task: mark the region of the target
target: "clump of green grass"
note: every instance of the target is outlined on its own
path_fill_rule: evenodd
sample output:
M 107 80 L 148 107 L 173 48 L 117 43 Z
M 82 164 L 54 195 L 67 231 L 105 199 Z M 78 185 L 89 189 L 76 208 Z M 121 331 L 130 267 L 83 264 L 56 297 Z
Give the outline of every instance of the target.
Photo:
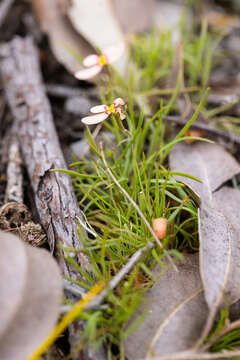
M 113 117 L 106 125 L 118 141 L 117 148 L 105 148 L 105 156 L 112 172 L 121 185 L 138 205 L 150 224 L 154 218 L 163 217 L 168 218 L 168 232 L 162 243 L 164 248 L 171 254 L 180 257 L 182 250 L 193 252 L 198 251 L 197 212 L 197 206 L 189 189 L 184 185 L 175 180 L 172 173 L 165 167 L 163 163 L 171 146 L 164 144 L 165 127 L 162 121 L 162 117 L 165 107 L 163 107 L 150 119 L 143 125 L 143 114 L 139 114 L 137 119 L 129 114 L 126 121 L 127 131 L 116 126 L 117 120 Z M 102 161 L 100 151 L 88 128 L 86 133 L 92 152 L 91 158 L 72 163 L 75 169 L 67 172 L 73 176 L 73 181 L 80 206 L 87 219 L 97 236 L 85 239 L 85 250 L 88 254 L 94 267 L 93 272 L 97 279 L 109 282 L 137 250 L 153 239 L 144 222 L 138 214 L 135 208 L 124 196 L 108 174 Z M 125 335 L 124 327 L 131 316 L 136 309 L 143 293 L 154 281 L 151 269 L 158 263 L 163 266 L 164 253 L 157 245 L 139 262 L 131 273 L 121 282 L 116 291 L 109 292 L 106 300 L 107 308 L 96 312 L 86 312 L 81 316 L 87 321 L 87 325 L 81 338 L 83 347 L 87 340 L 93 343 L 98 343 L 102 341 L 119 346 L 121 345 L 121 340 Z M 85 277 L 78 283 L 87 289 L 91 287 L 95 281 L 78 269 Z M 184 177 L 188 174 L 180 174 Z
M 162 242 L 163 247 L 168 253 L 180 258 L 182 253 L 198 251 L 197 203 L 191 191 L 183 184 L 174 179 L 174 174 L 168 168 L 167 156 L 174 144 L 185 139 L 184 134 L 204 105 L 204 100 L 199 105 L 195 114 L 174 140 L 169 141 L 168 130 L 163 120 L 164 115 L 176 110 L 175 101 L 181 88 L 176 80 L 176 88 L 168 92 L 165 98 L 160 86 L 165 83 L 170 74 L 175 50 L 170 40 L 171 33 L 159 34 L 156 30 L 148 34 L 136 36 L 132 44 L 128 75 L 123 81 L 112 69 L 107 89 L 101 84 L 100 89 L 104 103 L 111 103 L 114 98 L 120 96 L 127 101 L 128 107 L 126 120 L 122 123 L 113 115 L 110 120 L 104 121 L 104 128 L 114 135 L 115 145 L 105 146 L 104 152 L 109 167 L 120 184 L 139 207 L 150 224 L 154 218 L 163 217 L 168 218 L 168 231 Z M 136 209 L 125 197 L 110 177 L 103 163 L 99 148 L 88 127 L 86 135 L 91 151 L 89 156 L 72 164 L 73 169 L 66 172 L 72 175 L 75 190 L 82 210 L 91 228 L 88 239 L 81 234 L 84 240 L 85 250 L 90 259 L 95 280 L 85 273 L 69 258 L 73 265 L 77 267 L 82 276 L 78 283 L 87 290 L 97 281 L 102 280 L 107 283 L 111 280 L 138 249 L 154 240 Z M 123 359 L 122 341 L 126 336 L 125 327 L 141 300 L 143 294 L 153 283 L 155 279 L 151 271 L 157 263 L 163 268 L 165 254 L 157 244 L 153 249 L 148 251 L 114 291 L 108 291 L 104 306 L 92 311 L 84 311 L 80 317 L 87 322 L 79 341 L 79 350 L 89 343 L 96 347 L 103 342 L 108 346 L 109 358 L 113 357 L 114 348 Z M 202 90 L 206 87 L 212 62 L 212 51 L 208 45 L 206 61 L 202 62 L 210 36 L 207 32 L 206 24 L 203 24 L 200 38 L 194 35 L 186 36 L 184 50 L 186 86 L 199 86 Z M 138 319 L 130 330 L 134 328 L 141 319 Z M 188 174 L 177 174 L 184 177 Z M 199 95 L 194 98 L 199 99 Z

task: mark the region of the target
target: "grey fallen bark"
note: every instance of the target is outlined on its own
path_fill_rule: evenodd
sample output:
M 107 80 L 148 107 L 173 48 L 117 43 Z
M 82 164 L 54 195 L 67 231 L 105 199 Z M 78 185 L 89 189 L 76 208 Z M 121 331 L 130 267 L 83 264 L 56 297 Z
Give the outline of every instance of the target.
M 27 207 L 23 204 L 23 185 L 22 162 L 19 143 L 14 126 L 13 124 L 9 138 L 8 162 L 7 169 L 7 184 L 5 194 L 4 204 L 0 208 L 0 228 L 5 231 L 9 231 L 19 236 L 23 241 L 27 242 L 33 246 L 39 246 L 46 242 L 46 235 L 40 224 L 37 224 L 32 221 L 32 215 Z
M 35 197 L 35 201 L 40 220 L 47 234 L 50 247 L 52 252 L 58 244 L 68 247 L 82 248 L 82 244 L 76 230 L 76 216 L 81 218 L 81 213 L 74 194 L 70 178 L 67 174 L 50 171 L 56 168 L 63 170 L 66 166 L 55 129 L 49 102 L 47 98 L 41 77 L 37 50 L 31 38 L 24 39 L 17 37 L 11 41 L 0 46 L 0 71 L 7 99 L 12 113 L 14 117 L 21 149 L 31 182 Z M 64 276 L 76 278 L 76 272 L 64 258 L 65 254 L 61 247 L 58 247 L 57 255 Z M 84 270 L 88 270 L 89 266 L 88 256 L 80 252 L 75 259 Z

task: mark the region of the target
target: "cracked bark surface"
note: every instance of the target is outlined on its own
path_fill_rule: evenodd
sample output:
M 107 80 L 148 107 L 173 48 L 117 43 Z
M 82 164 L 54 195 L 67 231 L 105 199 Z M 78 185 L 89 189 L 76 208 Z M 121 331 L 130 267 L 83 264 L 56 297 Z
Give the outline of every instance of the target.
M 76 200 L 70 178 L 67 174 L 52 171 L 50 170 L 67 168 L 59 143 L 53 120 L 50 106 L 41 77 L 37 50 L 31 38 L 24 38 L 16 37 L 11 41 L 0 46 L 0 71 L 8 103 L 15 120 L 21 150 L 28 172 L 34 192 L 36 205 L 40 220 L 47 234 L 51 251 L 55 251 L 62 271 L 65 276 L 76 278 L 75 270 L 63 259 L 64 251 L 58 247 L 58 243 L 67 247 L 82 248 L 81 240 L 76 231 L 76 216 L 81 217 L 81 213 Z M 88 270 L 89 261 L 87 256 L 82 253 L 78 253 L 75 259 L 84 270 Z

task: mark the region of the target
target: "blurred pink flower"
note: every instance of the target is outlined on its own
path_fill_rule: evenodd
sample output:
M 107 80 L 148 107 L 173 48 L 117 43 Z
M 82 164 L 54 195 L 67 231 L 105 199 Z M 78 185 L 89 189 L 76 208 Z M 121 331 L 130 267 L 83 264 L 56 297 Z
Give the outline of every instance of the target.
M 95 106 L 90 109 L 90 112 L 97 115 L 93 115 L 86 117 L 82 118 L 81 121 L 85 124 L 90 125 L 99 123 L 103 121 L 108 118 L 110 114 L 114 114 L 119 113 L 121 121 L 122 120 L 124 120 L 126 116 L 122 113 L 121 106 L 125 105 L 124 99 L 118 98 L 114 100 L 114 101 L 110 106 L 104 105 L 99 105 Z
M 80 80 L 86 80 L 91 78 L 95 76 L 101 71 L 104 66 L 112 63 L 116 61 L 123 55 L 125 46 L 123 42 L 122 42 L 117 45 L 112 46 L 105 49 L 101 55 L 97 55 L 93 54 L 88 56 L 83 60 L 83 64 L 86 68 L 78 71 L 75 73 L 75 77 Z

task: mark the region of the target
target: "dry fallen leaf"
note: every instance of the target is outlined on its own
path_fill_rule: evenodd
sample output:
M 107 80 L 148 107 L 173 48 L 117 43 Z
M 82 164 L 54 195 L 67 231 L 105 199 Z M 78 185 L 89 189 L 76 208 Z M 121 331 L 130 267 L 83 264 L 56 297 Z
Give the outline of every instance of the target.
M 194 190 L 201 199 L 210 199 L 212 196 L 212 192 L 221 186 L 225 182 L 240 172 L 240 167 L 237 161 L 226 151 L 220 145 L 200 142 L 192 144 L 188 144 L 181 142 L 176 144 L 170 154 L 170 167 L 172 171 L 180 171 L 194 176 L 201 180 L 202 184 L 196 181 L 188 178 L 184 178 L 184 182 Z M 183 181 L 183 177 L 175 176 L 176 180 Z
M 184 143 L 179 143 L 171 153 L 170 158 L 170 164 L 171 170 L 184 172 L 195 176 L 202 180 L 202 184 L 187 178 L 183 180 L 187 184 L 200 196 L 201 202 L 199 213 L 200 266 L 206 300 L 210 308 L 213 309 L 220 305 L 225 294 L 225 300 L 230 304 L 236 301 L 240 298 L 240 286 L 233 284 L 233 279 L 240 278 L 240 268 L 236 262 L 233 262 L 233 254 L 238 253 L 238 240 L 239 234 L 233 227 L 231 222 L 225 214 L 223 206 L 217 205 L 215 191 L 225 182 L 235 175 L 240 172 L 240 167 L 236 160 L 219 145 L 213 144 L 198 143 L 189 145 Z
M 131 322 L 132 323 L 141 313 L 146 313 L 146 317 L 140 325 L 125 341 L 125 349 L 126 357 L 130 360 L 145 358 L 146 355 L 163 355 L 186 350 L 193 345 L 200 335 L 208 314 L 208 308 L 203 296 L 202 284 L 199 272 L 198 255 L 186 255 L 183 262 L 178 263 L 179 274 L 170 268 L 160 276 L 155 285 L 147 291 L 144 302 L 138 309 Z
M 15 236 L 8 233 L 0 232 L 0 291 L 1 295 L 0 300 L 0 360 L 21 360 L 26 359 L 31 353 L 43 340 L 53 328 L 60 312 L 60 298 L 62 294 L 61 277 L 59 269 L 55 261 L 46 250 L 34 248 L 26 244 Z
M 199 230 L 200 252 L 200 263 L 201 275 L 204 287 L 206 300 L 211 310 L 212 309 L 220 305 L 224 291 L 228 290 L 230 295 L 232 289 L 229 280 L 230 267 L 232 254 L 232 245 L 234 233 L 233 233 L 231 225 L 223 214 L 216 209 L 212 204 L 203 200 L 200 207 L 199 214 Z M 240 287 L 238 296 L 240 297 Z
M 75 73 L 80 67 L 80 61 L 77 57 L 81 58 L 86 56 L 90 53 L 94 51 L 84 38 L 75 32 L 65 15 L 63 10 L 61 7 L 61 0 L 33 0 L 32 2 L 33 8 L 43 31 L 48 35 L 52 51 L 58 61 L 68 69 L 71 73 Z
M 155 0 L 149 0 L 147 3 L 143 0 L 124 0 L 120 1 L 112 0 L 72 0 L 70 3 L 69 0 L 33 0 L 33 8 L 43 31 L 49 36 L 51 48 L 57 60 L 65 66 L 70 72 L 74 73 L 81 68 L 81 59 L 92 53 L 96 53 L 96 49 L 104 50 L 110 46 L 125 42 L 123 31 L 126 33 L 148 30 L 151 25 L 155 7 Z M 122 75 L 125 70 L 127 58 L 126 52 L 114 65 Z
M 81 64 L 82 58 L 92 53 L 96 53 L 96 49 L 104 50 L 105 48 L 125 41 L 122 31 L 115 16 L 111 5 L 108 0 L 93 0 L 90 2 L 86 0 L 77 1 L 73 0 L 71 3 L 67 0 L 53 0 L 49 2 L 48 0 L 33 0 L 33 8 L 43 31 L 49 36 L 51 48 L 57 60 L 61 63 L 72 73 L 74 73 L 81 68 Z M 120 72 L 124 72 L 127 57 L 126 53 L 115 65 Z
M 226 295 L 226 299 L 232 304 L 239 300 L 240 278 L 240 261 L 239 263 L 240 255 L 240 224 L 239 220 L 240 206 L 240 190 L 235 189 L 231 188 L 225 186 L 218 191 L 213 194 L 215 206 L 218 210 L 222 212 L 232 226 L 233 235 L 232 235 L 231 258 L 230 271 L 229 273 L 228 286 L 231 290 L 229 292 L 227 287 L 225 291 Z
M 113 9 L 109 0 L 91 0 L 93 1 L 85 0 L 72 0 L 71 4 L 67 11 L 68 16 L 73 26 L 77 31 L 80 34 L 93 46 L 97 49 L 103 50 L 114 45 L 120 44 L 125 42 L 124 36 L 122 31 L 113 11 Z M 127 58 L 126 52 L 114 65 L 121 74 L 124 74 Z
M 27 260 L 24 247 L 20 241 L 16 241 L 11 244 L 9 243 L 16 238 L 11 235 L 8 235 L 0 231 L 0 295 L 1 293 L 0 300 L 0 339 L 3 334 L 8 326 L 11 322 L 15 315 L 20 305 L 23 295 L 25 288 L 26 278 L 28 269 L 27 264 Z M 11 246 L 11 259 L 7 253 L 9 250 L 9 246 Z

